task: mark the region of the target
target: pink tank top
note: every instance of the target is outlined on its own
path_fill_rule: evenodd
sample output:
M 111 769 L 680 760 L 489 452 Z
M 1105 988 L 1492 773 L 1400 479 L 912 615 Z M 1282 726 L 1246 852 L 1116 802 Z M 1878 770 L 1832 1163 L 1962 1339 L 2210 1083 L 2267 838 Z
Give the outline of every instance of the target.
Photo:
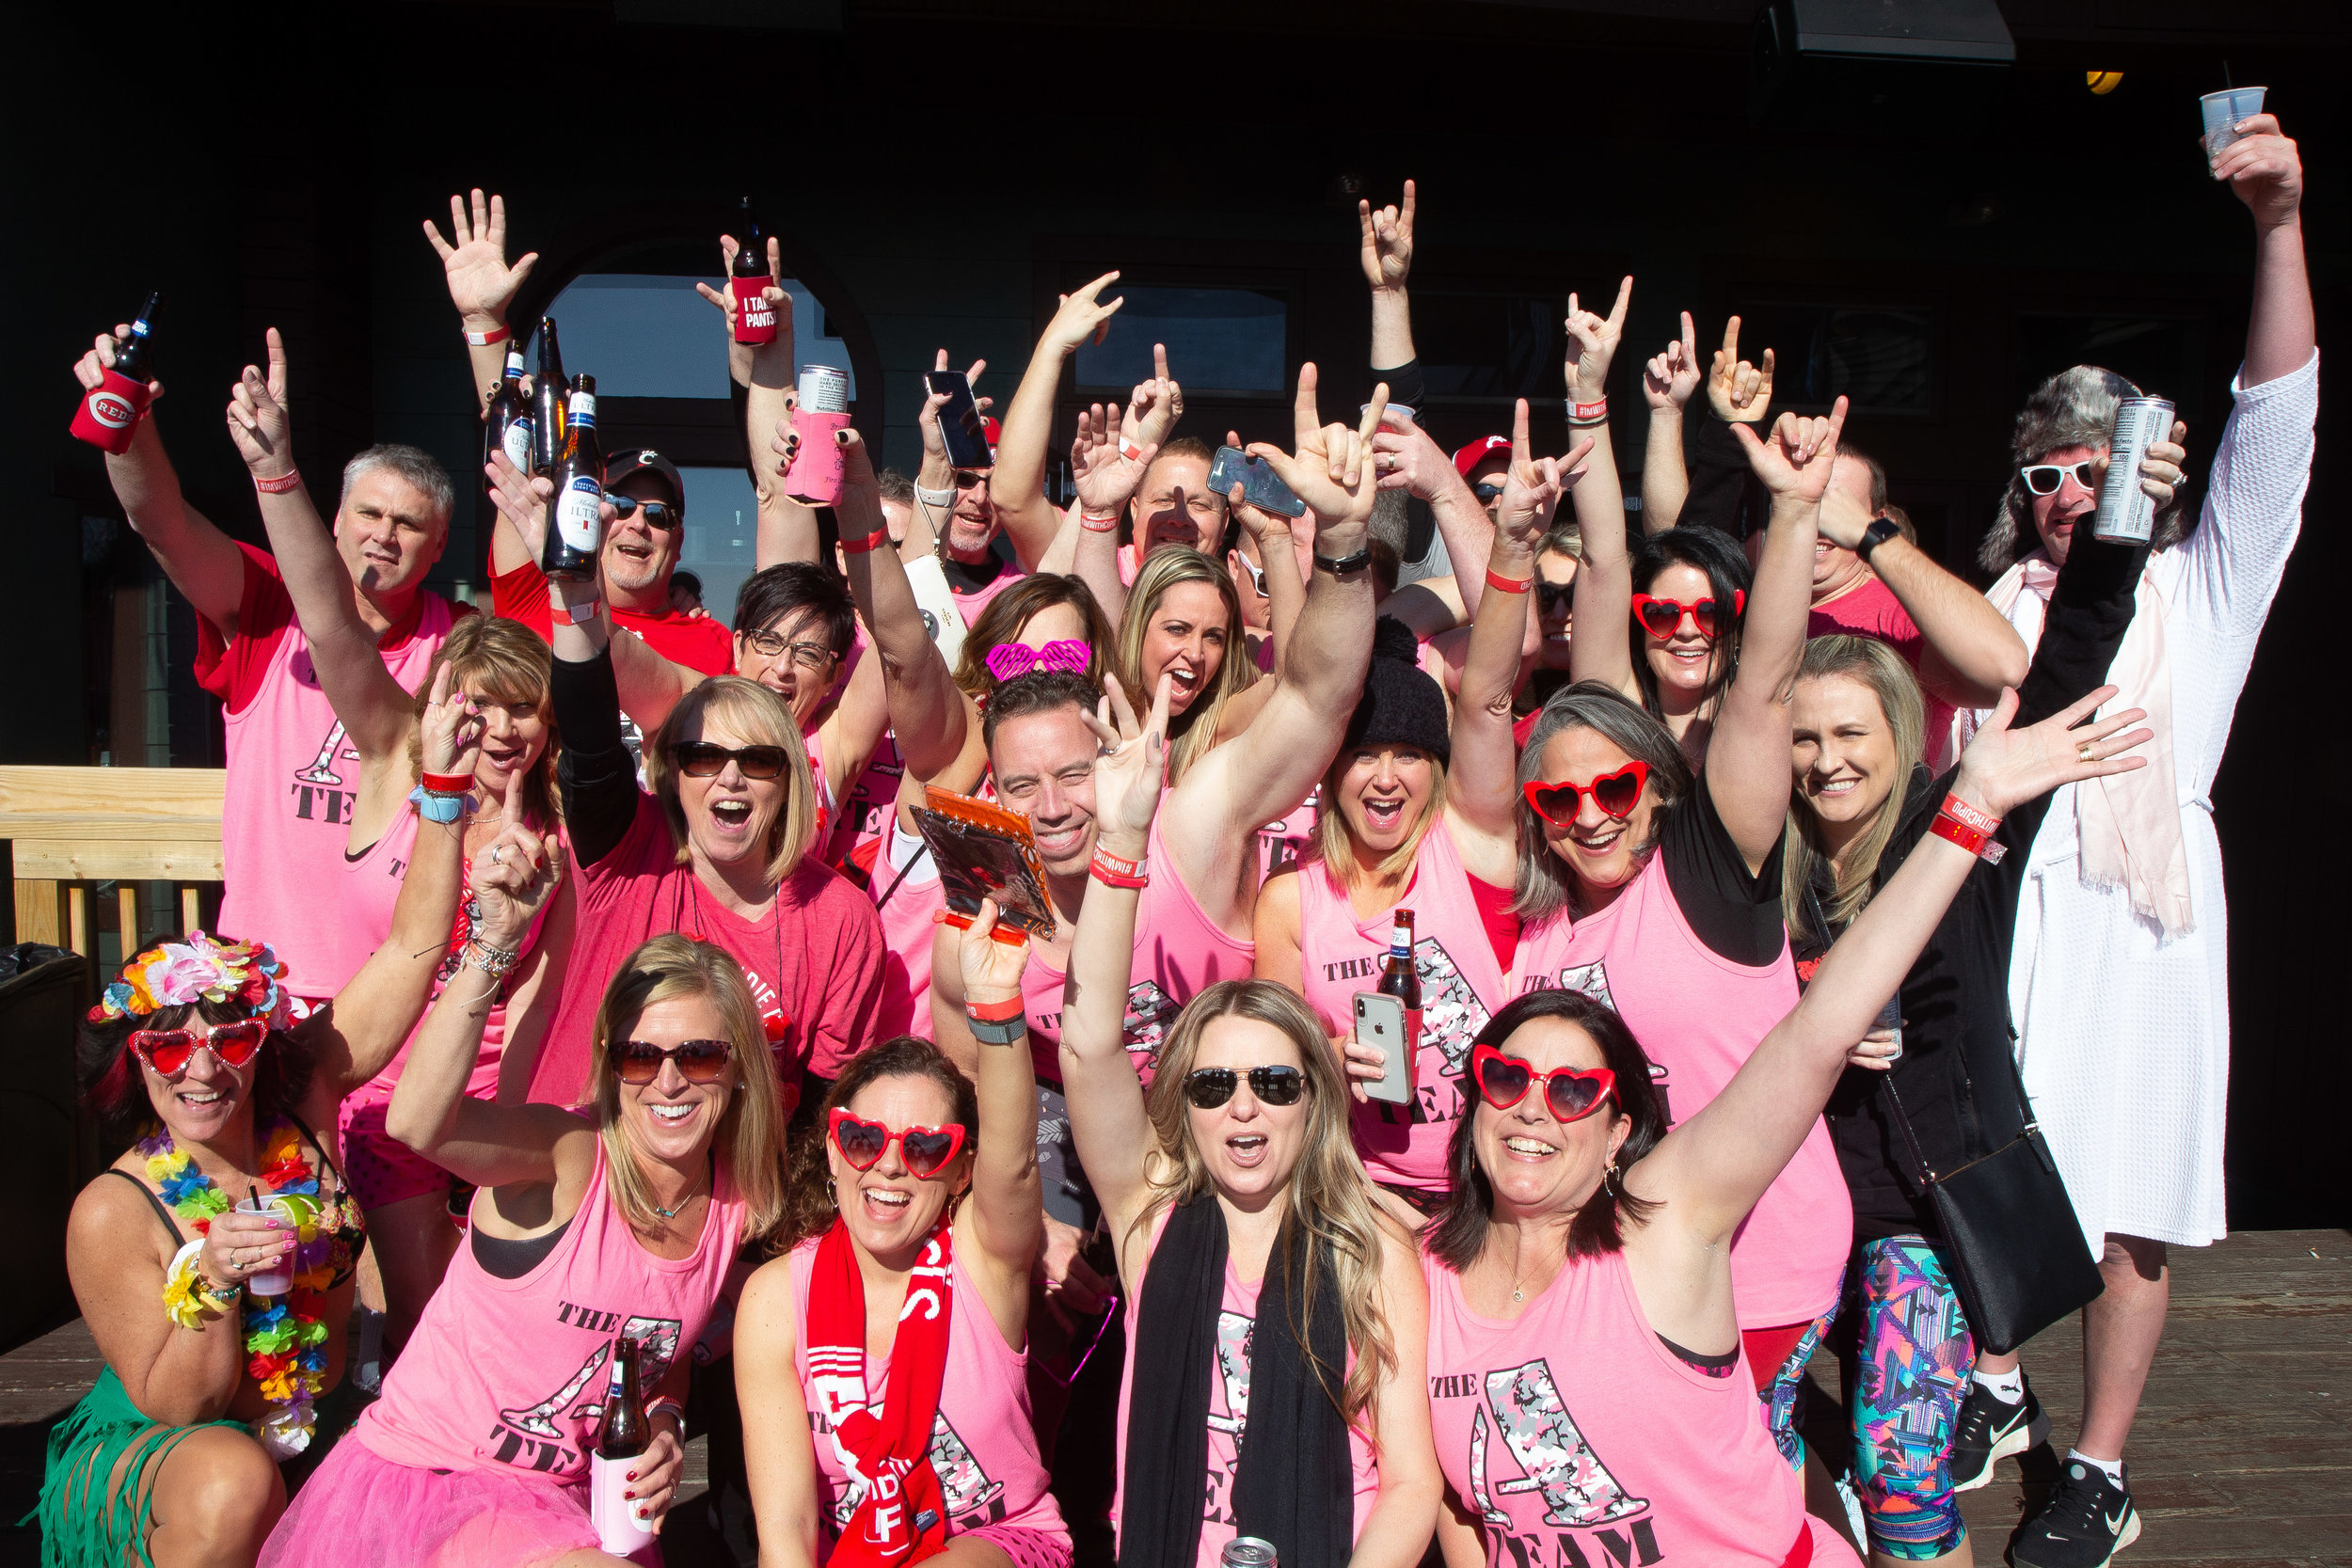
M 608 1197 L 604 1150 L 599 1138 L 595 1167 L 578 1212 L 548 1257 L 519 1279 L 496 1278 L 475 1261 L 470 1243 L 460 1246 L 400 1357 L 385 1379 L 383 1397 L 362 1414 L 354 1434 L 387 1461 L 422 1468 L 507 1468 L 519 1476 L 541 1475 L 553 1483 L 578 1483 L 585 1479 L 614 1336 L 624 1334 L 640 1341 L 642 1386 L 647 1398 L 699 1337 L 718 1301 L 740 1238 L 745 1210 L 722 1164 L 695 1251 L 680 1260 L 661 1259 L 644 1248 Z
M 1232 1500 L 1240 1444 L 1246 1440 L 1250 1384 L 1250 1357 L 1258 1299 L 1264 1280 L 1243 1282 L 1228 1260 L 1217 1326 L 1217 1365 L 1211 1382 L 1202 1522 L 1197 1561 L 1202 1568 L 1217 1568 L 1223 1547 L 1238 1534 Z M 1353 1534 L 1359 1536 L 1378 1497 L 1380 1482 L 1376 1450 L 1362 1431 L 1351 1426 L 1349 1439 L 1353 1497 Z M 1124 1308 L 1130 1353 L 1122 1369 L 1118 1432 L 1119 1479 L 1111 1513 L 1115 1524 L 1120 1520 L 1136 1338 L 1143 1286 L 1139 1280 Z M 1164 1209 L 1154 1223 L 1153 1248 L 1167 1225 L 1169 1212 Z M 1347 1368 L 1351 1375 L 1357 1360 L 1351 1346 Z
M 1261 882 L 1277 872 L 1309 859 L 1318 828 L 1321 785 L 1319 782 L 1307 800 L 1286 816 L 1266 824 L 1259 829 L 1260 872 Z
M 998 1524 L 1041 1530 L 1067 1538 L 1036 1438 L 1028 1391 L 1026 1354 L 1009 1348 L 960 1258 L 951 1266 L 954 1293 L 946 1370 L 928 1452 L 946 1497 L 950 1537 Z M 807 1354 L 811 1276 L 821 1236 L 795 1246 L 788 1257 L 798 1328 L 794 1365 L 803 1390 L 818 1467 L 818 1500 L 828 1550 L 863 1501 L 866 1482 L 854 1477 L 852 1460 L 835 1442 L 818 1398 L 811 1395 Z M 872 1406 L 882 1403 L 891 1357 L 866 1358 L 866 1394 Z
M 882 974 L 874 1037 L 879 1040 L 911 1033 L 928 1040 L 932 1035 L 930 1008 L 933 942 L 938 927 L 932 916 L 945 907 L 942 883 L 927 864 L 900 880 L 900 868 L 892 865 L 888 853 L 877 852 L 866 893 L 874 899 L 884 949 Z M 887 847 L 893 841 L 887 829 L 881 844 Z
M 1415 965 L 1422 985 L 1423 1025 L 1416 1064 L 1416 1100 L 1409 1107 L 1375 1101 L 1352 1106 L 1355 1143 L 1374 1180 L 1438 1193 L 1447 1188 L 1446 1151 L 1454 1126 L 1467 1108 L 1465 1075 L 1473 1037 L 1519 987 L 1499 965 L 1442 813 L 1417 848 L 1412 880 L 1399 903 L 1415 912 Z M 1335 1037 L 1353 1031 L 1353 993 L 1376 990 L 1391 939 L 1391 911 L 1359 921 L 1343 890 L 1319 859 L 1302 864 L 1297 872 L 1304 994 Z
M 1798 989 L 1786 945 L 1772 963 L 1759 969 L 1735 964 L 1709 950 L 1690 926 L 1674 896 L 1661 855 L 1656 855 L 1606 910 L 1577 921 L 1555 921 L 1522 942 L 1522 990 L 1552 986 L 1576 990 L 1615 1007 L 1646 1053 L 1676 1125 L 1688 1120 L 1718 1095 L 1765 1036 L 1797 1004 Z M 1818 1117 L 1803 1146 L 1736 1233 L 1729 1252 L 1739 1323 L 1744 1330 L 1811 1322 L 1834 1305 L 1851 1242 L 1851 1200 L 1825 1125 Z
M 951 597 L 967 629 L 976 624 L 994 598 L 1009 589 L 1028 575 L 1010 565 L 1005 565 L 993 580 L 978 590 L 968 593 L 958 590 L 950 581 Z
M 296 626 L 286 626 L 247 704 L 225 715 L 224 887 L 217 926 L 224 935 L 269 942 L 288 967 L 288 990 L 312 1002 L 332 998 L 389 935 L 406 850 L 389 844 L 398 824 L 358 864 L 345 862 L 349 818 L 357 800 L 360 763 L 316 677 L 306 640 Z M 416 628 L 383 662 L 395 680 L 412 693 L 420 687 L 451 626 L 451 608 L 438 594 L 423 594 Z
M 1490 1568 L 1568 1563 L 1779 1567 L 1806 1526 L 1801 1480 L 1778 1452 L 1757 1416 L 1753 1382 L 1744 1372 L 1712 1378 L 1684 1363 L 1651 1331 L 1622 1254 L 1573 1259 L 1515 1322 L 1484 1318 L 1468 1309 L 1457 1275 L 1426 1254 L 1422 1261 L 1429 1289 L 1428 1365 L 1433 1432 L 1445 1481 L 1476 1524 Z

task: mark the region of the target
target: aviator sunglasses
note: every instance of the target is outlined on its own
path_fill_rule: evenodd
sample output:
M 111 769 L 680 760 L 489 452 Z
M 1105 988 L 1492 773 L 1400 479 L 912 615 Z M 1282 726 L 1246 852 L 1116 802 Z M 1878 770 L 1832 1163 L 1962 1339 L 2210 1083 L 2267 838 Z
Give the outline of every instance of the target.
M 829 1132 L 835 1147 L 851 1168 L 864 1172 L 877 1164 L 893 1140 L 898 1140 L 905 1167 L 918 1179 L 931 1179 L 961 1150 L 966 1131 L 961 1123 L 943 1128 L 914 1126 L 899 1130 L 860 1118 L 842 1106 L 829 1112 Z
M 129 1044 L 160 1076 L 176 1077 L 188 1067 L 199 1045 L 209 1048 L 223 1065 L 238 1069 L 252 1061 L 266 1037 L 268 1026 L 264 1020 L 257 1018 L 211 1026 L 200 1033 L 184 1028 L 167 1030 L 135 1030 L 129 1036 Z
M 1523 799 L 1540 817 L 1556 827 L 1566 828 L 1574 826 L 1580 812 L 1580 797 L 1587 791 L 1604 815 L 1620 821 L 1629 817 L 1638 802 L 1648 773 L 1648 763 L 1636 758 L 1614 772 L 1600 775 L 1581 785 L 1571 781 L 1532 781 L 1523 787 Z
M 667 502 L 649 499 L 644 500 L 607 491 L 603 499 L 615 509 L 616 517 L 625 518 L 632 516 L 642 508 L 645 524 L 654 529 L 665 531 L 679 525 L 682 519 L 677 511 Z
M 1306 1079 L 1302 1069 L 1286 1066 L 1261 1066 L 1248 1069 L 1246 1076 L 1253 1095 L 1265 1104 L 1286 1107 L 1297 1103 L 1305 1091 Z M 1243 1075 L 1229 1068 L 1202 1068 L 1186 1074 L 1184 1091 L 1191 1106 L 1207 1111 L 1223 1106 L 1233 1097 Z
M 781 747 L 758 745 L 736 749 L 723 748 L 709 742 L 684 742 L 673 748 L 673 755 L 680 770 L 688 777 L 706 778 L 719 775 L 732 759 L 746 779 L 766 781 L 781 777 L 788 764 L 787 752 Z
M 1672 639 L 1685 616 L 1691 617 L 1700 636 L 1711 639 L 1718 635 L 1722 625 L 1719 601 L 1710 596 L 1692 603 L 1638 593 L 1631 595 L 1632 610 L 1649 635 L 1661 641 Z M 1730 615 L 1735 619 L 1744 609 L 1744 590 L 1734 590 Z
M 2095 495 L 2094 471 L 2092 461 L 2087 460 L 2070 465 L 2043 464 L 2021 467 L 2019 472 L 2030 493 L 2037 496 L 2053 495 L 2060 489 L 2066 477 L 2071 474 L 2081 488 Z
M 1613 1073 L 1609 1069 L 1584 1069 L 1563 1068 L 1538 1075 L 1528 1062 L 1506 1055 L 1491 1045 L 1478 1044 L 1472 1051 L 1472 1072 L 1486 1103 L 1500 1112 L 1519 1105 L 1533 1085 L 1541 1082 L 1545 1106 L 1558 1122 L 1569 1123 L 1592 1115 L 1613 1091 Z
M 620 1043 L 612 1052 L 616 1074 L 623 1084 L 643 1086 L 658 1080 L 664 1061 L 674 1061 L 686 1083 L 705 1085 L 719 1079 L 732 1054 L 732 1043 L 723 1039 L 689 1039 L 668 1050 L 645 1041 L 631 1039 Z

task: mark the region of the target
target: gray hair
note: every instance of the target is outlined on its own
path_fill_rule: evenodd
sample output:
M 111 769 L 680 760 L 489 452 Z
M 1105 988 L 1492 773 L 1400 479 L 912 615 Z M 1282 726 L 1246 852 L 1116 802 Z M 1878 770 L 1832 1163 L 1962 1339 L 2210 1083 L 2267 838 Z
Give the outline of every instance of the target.
M 453 481 L 444 467 L 424 450 L 406 444 L 381 443 L 364 450 L 350 460 L 343 471 L 338 509 L 346 504 L 355 483 L 369 473 L 386 469 L 426 496 L 436 517 L 446 530 L 453 516 L 455 498 Z
M 1695 778 L 1677 740 L 1663 723 L 1613 688 L 1589 679 L 1561 689 L 1546 703 L 1518 758 L 1515 812 L 1518 851 L 1514 909 L 1529 930 L 1578 909 L 1573 876 L 1546 842 L 1544 824 L 1524 800 L 1525 785 L 1541 778 L 1542 755 L 1550 738 L 1565 730 L 1581 727 L 1595 730 L 1629 755 L 1647 763 L 1653 803 L 1650 838 L 1636 849 L 1637 860 L 1652 853 L 1668 814 L 1691 795 Z
M 2126 378 L 2099 367 L 2078 364 L 2049 378 L 2035 390 L 2017 418 L 2012 439 L 2012 466 L 1996 517 L 1979 546 L 1979 562 L 1986 571 L 1997 574 L 2041 545 L 2032 519 L 2032 498 L 2018 469 L 2069 447 L 2106 448 L 2110 440 L 2118 401 L 2146 395 Z M 2151 545 L 2158 550 L 2176 544 L 2185 535 L 2185 484 L 2154 519 Z

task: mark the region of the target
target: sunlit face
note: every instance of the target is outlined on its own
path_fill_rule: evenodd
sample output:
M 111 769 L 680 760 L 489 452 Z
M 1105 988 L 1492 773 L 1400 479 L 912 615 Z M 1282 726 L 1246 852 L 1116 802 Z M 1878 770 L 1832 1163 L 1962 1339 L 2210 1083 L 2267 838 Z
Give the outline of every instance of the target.
M 634 594 L 660 588 L 666 597 L 669 578 L 677 564 L 683 543 L 682 516 L 675 508 L 669 487 L 658 471 L 641 468 L 612 487 L 612 494 L 669 504 L 670 527 L 653 528 L 644 506 L 635 507 L 628 516 L 615 517 L 608 528 L 600 560 L 605 580 L 612 589 Z
M 335 519 L 337 548 L 352 579 L 363 594 L 395 596 L 421 586 L 428 570 L 439 558 L 447 542 L 448 520 L 435 510 L 431 497 L 391 470 L 380 467 L 366 471 L 353 481 Z
M 738 761 L 731 757 L 718 774 L 704 779 L 687 775 L 681 768 L 674 775 L 691 848 L 712 865 L 764 864 L 770 853 L 771 836 L 786 806 L 789 770 L 769 781 L 746 778 Z M 768 742 L 748 738 L 729 728 L 722 718 L 707 710 L 697 722 L 687 724 L 678 738 L 685 742 L 702 740 L 732 751 Z
M 242 1117 L 249 1118 L 251 1091 L 265 1053 L 279 1049 L 279 1041 L 272 1037 L 241 1068 L 226 1064 L 209 1046 L 197 1049 L 177 1077 L 160 1074 L 135 1051 L 131 1057 L 140 1072 L 155 1114 L 177 1143 L 210 1141 Z M 195 1006 L 162 1010 L 142 1026 L 158 1030 L 184 1028 L 201 1037 L 213 1026 Z
M 762 639 L 739 630 L 733 636 L 737 674 L 757 682 L 783 697 L 797 725 L 805 731 L 837 681 L 842 660 L 833 653 L 825 618 L 814 608 L 782 614 L 770 622 Z M 779 641 L 772 652 L 763 651 L 759 642 Z
M 1552 1117 L 1545 1093 L 1534 1086 L 1509 1110 L 1497 1110 L 1477 1095 L 1474 1105 L 1473 1144 L 1478 1164 L 1493 1188 L 1496 1212 L 1518 1216 L 1568 1214 L 1580 1210 L 1598 1188 L 1633 1126 L 1613 1099 L 1595 1113 L 1565 1125 Z M 1608 1066 L 1601 1048 L 1582 1027 L 1561 1018 L 1536 1018 L 1519 1026 L 1500 1045 L 1502 1053 L 1528 1062 L 1538 1075 L 1565 1067 L 1586 1071 Z
M 1225 528 L 1229 502 L 1207 487 L 1211 463 L 1198 456 L 1180 453 L 1156 457 L 1147 469 L 1134 502 L 1134 534 L 1140 556 L 1168 546 L 1189 546 L 1215 555 Z
M 1546 550 L 1536 558 L 1536 607 L 1542 639 L 1538 657 L 1543 669 L 1564 672 L 1569 668 L 1569 653 L 1574 615 L 1572 585 L 1581 563 L 1576 557 Z
M 1170 716 L 1184 714 L 1214 683 L 1228 651 L 1229 615 L 1225 600 L 1213 585 L 1199 581 L 1183 581 L 1170 586 L 1152 608 L 1142 644 L 1142 689 L 1153 693 L 1163 673 L 1171 676 Z
M 1869 822 L 1887 800 L 1898 784 L 1899 762 L 1894 735 L 1874 689 L 1845 674 L 1801 678 L 1794 688 L 1792 709 L 1792 764 L 1798 795 L 1825 825 Z
M 551 733 L 550 721 L 536 704 L 501 699 L 488 692 L 479 680 L 469 680 L 462 687 L 483 720 L 484 727 L 474 777 L 478 785 L 494 800 L 503 799 L 511 779 L 530 772 L 546 752 Z
M 1712 676 L 1717 640 L 1698 631 L 1693 615 L 1684 614 L 1672 636 L 1662 641 L 1642 628 L 1647 664 L 1659 686 L 1661 697 L 1669 701 L 1679 692 L 1688 703 L 1705 694 Z M 1653 596 L 1692 604 L 1714 597 L 1714 591 L 1705 571 L 1677 561 L 1661 569 L 1646 591 Z M 1729 607 L 1719 606 L 1719 616 Z
M 1239 1080 L 1232 1099 L 1209 1111 L 1186 1105 L 1190 1137 L 1219 1193 L 1244 1205 L 1286 1188 L 1303 1152 L 1311 1103 L 1311 1085 L 1293 1106 L 1276 1106 L 1259 1100 L 1247 1082 L 1248 1069 L 1263 1066 L 1305 1067 L 1293 1041 L 1282 1031 L 1262 1021 L 1229 1014 L 1208 1022 L 1196 1049 L 1193 1069 L 1229 1068 Z
M 1095 841 L 1093 767 L 1100 748 L 1097 738 L 1075 705 L 1049 711 L 1020 716 L 999 721 L 989 754 L 998 800 L 1029 817 L 1037 848 L 1048 872 L 1060 877 L 1085 877 Z
M 892 1138 L 872 1168 L 860 1172 L 845 1157 L 828 1135 L 826 1152 L 838 1209 L 852 1240 L 872 1257 L 904 1257 L 927 1238 L 950 1201 L 969 1184 L 975 1151 L 968 1140 L 953 1160 L 930 1178 L 917 1177 L 906 1165 L 901 1141 Z M 876 1079 L 854 1094 L 845 1107 L 858 1118 L 901 1132 L 911 1127 L 945 1129 L 956 1122 L 954 1102 L 946 1086 L 927 1075 L 902 1074 Z
M 676 1168 L 691 1167 L 705 1157 L 740 1079 L 739 1065 L 731 1057 L 718 1078 L 707 1084 L 690 1083 L 673 1059 L 664 1060 L 656 1078 L 647 1085 L 618 1085 L 618 1112 L 629 1146 L 650 1158 Z M 707 995 L 672 997 L 647 1005 L 621 1037 L 671 1050 L 691 1039 L 730 1039 L 723 1015 Z
M 2060 465 L 2070 469 L 2054 494 L 2046 496 L 2029 496 L 2034 525 L 2044 549 L 2054 564 L 2064 565 L 2076 524 L 2096 514 L 2097 495 L 2081 484 L 2071 470 L 2074 465 L 2106 456 L 2107 447 L 2076 445 L 2055 450 L 2034 460 L 2038 463 Z
M 1266 631 L 1271 626 L 1270 597 L 1264 590 L 1264 574 L 1261 549 L 1255 538 L 1243 531 L 1233 549 L 1227 551 L 1227 566 L 1242 609 L 1244 624 L 1252 630 Z
M 1355 844 L 1377 860 L 1403 847 L 1422 816 L 1436 785 L 1435 758 L 1422 749 L 1406 745 L 1362 746 L 1342 753 L 1343 766 L 1327 800 L 1337 801 Z
M 1022 626 L 1012 641 L 1031 649 L 1041 651 L 1053 642 L 1062 641 L 1090 642 L 1089 630 L 1086 619 L 1075 607 L 1064 603 L 1049 604 L 1032 615 Z
M 1502 489 L 1505 483 L 1509 466 L 1509 452 L 1498 450 L 1480 459 L 1470 470 L 1467 480 L 1491 521 L 1499 518 Z
M 1817 533 L 1812 572 L 1812 594 L 1817 602 L 1830 594 L 1845 587 L 1866 568 L 1858 553 L 1833 544 L 1826 534 Z M 1876 515 L 1870 504 L 1870 478 L 1867 465 L 1840 455 L 1834 462 L 1829 483 L 1867 515 Z
M 1642 847 L 1649 843 L 1657 800 L 1655 777 L 1646 781 L 1631 814 L 1623 820 L 1608 816 L 1588 788 L 1580 792 L 1578 816 L 1567 829 L 1536 816 L 1547 846 L 1587 894 L 1627 886 L 1643 868 Z M 1634 759 L 1597 730 L 1582 725 L 1572 725 L 1554 734 L 1545 745 L 1538 777 L 1549 782 L 1567 781 L 1581 785 L 1623 768 Z

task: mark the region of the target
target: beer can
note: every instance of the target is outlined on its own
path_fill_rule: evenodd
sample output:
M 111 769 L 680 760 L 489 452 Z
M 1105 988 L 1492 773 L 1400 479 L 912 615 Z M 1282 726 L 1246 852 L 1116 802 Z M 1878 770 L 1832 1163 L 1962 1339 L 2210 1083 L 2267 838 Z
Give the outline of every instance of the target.
M 849 402 L 848 376 L 843 370 L 828 366 L 811 364 L 801 367 L 797 388 L 799 407 L 813 413 L 847 414 Z
M 1237 1537 L 1225 1544 L 1220 1553 L 1220 1568 L 1278 1568 L 1278 1555 L 1274 1544 L 1261 1538 Z
M 2092 537 L 2105 543 L 2134 544 L 2148 542 L 2153 531 L 2154 502 L 2140 487 L 2140 467 L 2150 445 L 2168 438 L 2173 421 L 2174 404 L 2164 399 L 2140 397 L 2119 400 L 2109 444 L 2108 466 L 2097 502 Z

